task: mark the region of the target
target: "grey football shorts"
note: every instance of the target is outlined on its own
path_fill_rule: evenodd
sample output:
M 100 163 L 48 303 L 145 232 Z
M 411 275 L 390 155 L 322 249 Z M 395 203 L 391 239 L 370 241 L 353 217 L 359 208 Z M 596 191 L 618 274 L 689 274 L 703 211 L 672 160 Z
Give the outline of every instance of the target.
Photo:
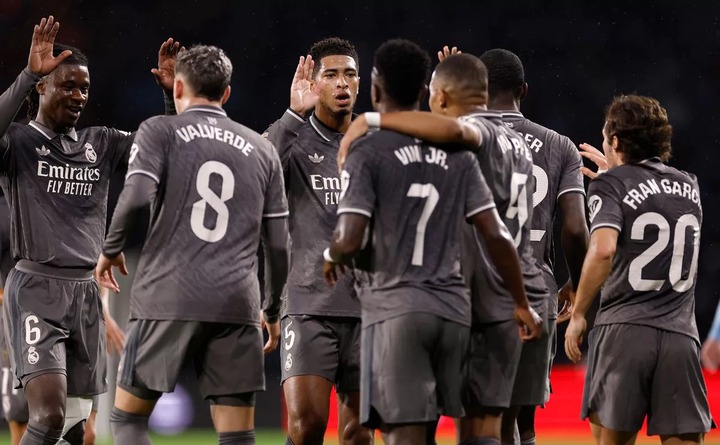
M 647 326 L 624 324 L 598 325 L 590 332 L 588 361 L 583 398 L 581 418 L 585 419 L 596 412 L 602 427 L 616 431 L 633 432 L 639 431 L 646 416 L 648 421 L 647 431 L 649 435 L 676 435 L 708 432 L 712 426 L 707 397 L 707 392 L 699 360 L 699 345 L 694 339 L 688 336 Z
M 280 344 L 282 383 L 290 377 L 305 375 L 313 375 L 325 378 L 334 384 L 338 393 L 344 394 L 359 391 L 360 365 L 360 347 L 361 327 L 359 318 L 300 315 L 287 315 L 281 319 L 282 334 Z
M 470 335 L 469 347 L 463 373 L 465 386 L 463 393 L 463 401 L 465 409 L 468 415 L 473 416 L 482 414 L 482 408 L 509 408 L 514 384 L 522 349 L 522 344 L 518 331 L 518 326 L 514 320 L 500 322 L 477 324 L 473 325 Z
M 92 271 L 87 272 L 87 279 L 62 279 L 18 270 L 20 263 L 10 272 L 6 283 L 3 308 L 7 344 L 13 368 L 20 385 L 25 386 L 34 377 L 49 373 L 60 373 L 67 375 L 67 391 L 70 396 L 92 396 L 106 391 L 106 332 L 98 286 L 92 277 Z M 65 273 L 61 268 L 57 273 Z
M 131 321 L 126 343 L 120 362 L 118 377 L 119 386 L 138 397 L 145 399 L 158 399 L 162 393 L 173 391 L 182 368 L 187 364 L 192 366 L 196 374 L 201 395 L 212 403 L 223 405 L 254 406 L 254 392 L 265 390 L 263 342 L 260 326 L 193 321 L 139 319 Z
M 522 343 L 522 350 L 513 388 L 511 402 L 511 406 L 539 406 L 545 404 L 549 397 L 549 372 L 551 364 L 551 343 L 554 339 L 551 335 L 551 329 L 548 324 L 547 313 L 541 315 L 543 319 L 542 334 L 539 339 Z
M 363 328 L 362 333 L 362 360 L 360 421 L 368 428 L 378 428 L 381 422 L 387 424 L 399 424 L 435 421 L 442 414 L 452 417 L 461 417 L 464 413 L 462 405 L 462 365 L 465 357 L 470 327 L 446 320 L 435 315 L 423 313 L 411 313 L 386 320 Z

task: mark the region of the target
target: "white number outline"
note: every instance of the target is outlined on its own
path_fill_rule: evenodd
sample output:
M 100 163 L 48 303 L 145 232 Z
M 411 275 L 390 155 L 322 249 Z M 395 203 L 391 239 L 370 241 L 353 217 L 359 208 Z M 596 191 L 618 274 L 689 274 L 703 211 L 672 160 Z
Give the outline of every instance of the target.
M 413 254 L 411 264 L 415 266 L 423 266 L 425 236 L 427 225 L 431 215 L 439 200 L 439 193 L 433 184 L 425 184 L 413 183 L 410 187 L 406 196 L 416 198 L 426 198 L 424 207 L 417 224 L 416 231 L 416 236 L 413 250 Z
M 686 214 L 680 217 L 675 225 L 673 236 L 672 255 L 668 273 L 668 278 L 673 289 L 677 292 L 684 292 L 691 288 L 694 283 L 699 255 L 700 225 L 696 215 Z M 636 218 L 631 228 L 630 239 L 636 241 L 644 241 L 647 226 L 652 225 L 658 228 L 658 239 L 630 263 L 628 270 L 628 280 L 633 290 L 640 292 L 647 291 L 659 291 L 665 283 L 665 280 L 642 279 L 642 270 L 660 254 L 664 251 L 670 242 L 670 224 L 666 218 L 657 212 L 646 212 Z M 693 253 L 687 279 L 682 280 L 682 268 L 684 260 L 687 227 L 692 227 L 695 232 L 693 243 Z
M 505 216 L 509 219 L 514 219 L 517 215 L 518 221 L 518 232 L 514 238 L 514 243 L 515 247 L 519 247 L 522 237 L 522 229 L 524 225 L 528 220 L 527 201 L 527 195 L 526 190 L 528 175 L 526 174 L 514 172 L 511 177 L 510 198 L 508 207 Z
M 295 339 L 295 332 L 289 329 L 293 322 L 292 320 L 285 326 L 284 333 L 285 333 L 284 338 L 289 341 L 284 342 L 284 344 L 285 350 L 289 350 L 293 347 Z
M 229 212 L 226 202 L 234 196 L 235 180 L 232 170 L 226 165 L 218 161 L 211 160 L 204 163 L 198 170 L 196 181 L 196 189 L 201 199 L 193 204 L 193 209 L 191 213 L 191 229 L 199 239 L 211 243 L 220 241 L 226 234 L 229 222 Z M 217 214 L 215 227 L 211 229 L 205 226 L 205 215 L 208 204 Z M 221 195 L 219 196 L 209 187 L 211 174 L 217 174 L 222 178 Z
M 533 175 L 535 179 L 535 191 L 533 194 L 533 210 L 541 203 L 542 203 L 549 193 L 549 178 L 547 173 L 539 165 L 533 165 Z M 546 230 L 536 229 L 531 229 L 530 234 L 530 240 L 533 242 L 538 242 L 542 240 L 546 233 Z
M 42 334 L 40 328 L 37 326 L 32 327 L 31 323 L 35 324 L 35 325 L 39 324 L 39 320 L 37 316 L 33 315 L 28 315 L 25 319 L 24 323 L 25 325 L 25 342 L 29 345 L 33 345 L 37 343 L 41 338 Z

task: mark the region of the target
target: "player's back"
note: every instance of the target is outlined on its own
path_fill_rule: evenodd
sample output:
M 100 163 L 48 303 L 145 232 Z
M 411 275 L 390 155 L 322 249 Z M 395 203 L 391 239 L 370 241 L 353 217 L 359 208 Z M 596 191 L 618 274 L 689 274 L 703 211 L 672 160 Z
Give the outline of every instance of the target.
M 360 293 L 363 310 L 363 323 L 369 324 L 411 312 L 433 313 L 446 319 L 468 325 L 470 321 L 469 296 L 460 271 L 460 240 L 465 217 L 494 206 L 491 195 L 482 178 L 474 155 L 466 151 L 451 152 L 393 132 L 381 131 L 371 134 L 358 141 L 349 156 L 343 176 L 344 190 L 339 213 L 356 212 L 373 217 L 370 243 L 357 265 L 368 272 L 359 273 L 358 282 L 367 290 Z M 371 214 L 365 208 L 373 209 Z
M 534 254 L 539 266 L 552 276 L 554 259 L 553 228 L 558 198 L 565 193 L 577 192 L 584 194 L 582 175 L 580 171 L 582 160 L 576 148 L 569 138 L 526 118 L 520 112 L 502 112 L 502 118 L 506 125 L 521 135 L 531 152 L 533 161 L 533 175 L 535 179 L 535 190 L 533 194 L 533 214 L 531 224 L 530 238 Z
M 530 241 L 530 224 L 532 217 L 532 197 L 534 189 L 533 165 L 530 151 L 520 135 L 503 124 L 500 113 L 491 111 L 468 114 L 460 119 L 482 126 L 486 139 L 477 154 L 478 161 L 484 177 L 493 194 L 498 212 L 513 238 L 521 263 L 525 287 L 529 302 L 536 311 L 541 314 L 545 312 L 547 307 L 547 290 L 543 278 L 534 258 Z M 467 267 L 466 275 L 473 294 L 473 321 L 482 322 L 507 320 L 513 317 L 514 305 L 499 275 L 492 264 L 483 242 L 474 229 L 465 228 L 466 241 L 463 245 L 464 255 L 464 263 Z M 494 298 L 493 294 L 502 298 Z
M 148 318 L 258 323 L 260 310 L 259 287 L 256 274 L 257 253 L 263 217 L 275 217 L 287 215 L 280 160 L 272 145 L 253 131 L 231 120 L 219 109 L 212 107 L 194 107 L 177 116 L 153 118 L 144 124 L 149 130 L 141 134 L 157 134 L 164 164 L 157 197 L 151 213 L 150 230 L 143 250 L 133 291 L 132 315 Z M 131 160 L 130 175 L 134 168 Z
M 699 341 L 694 312 L 694 293 L 697 271 L 702 213 L 698 184 L 694 176 L 663 164 L 657 157 L 634 164 L 626 164 L 612 169 L 591 182 L 588 203 L 592 231 L 606 226 L 620 231 L 612 268 L 601 295 L 601 304 L 595 325 L 625 323 L 645 325 L 690 336 Z

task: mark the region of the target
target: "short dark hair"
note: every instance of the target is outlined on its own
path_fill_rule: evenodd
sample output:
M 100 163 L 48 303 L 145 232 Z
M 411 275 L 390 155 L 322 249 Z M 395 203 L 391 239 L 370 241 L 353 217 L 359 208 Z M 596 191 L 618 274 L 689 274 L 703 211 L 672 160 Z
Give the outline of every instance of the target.
M 386 94 L 399 106 L 404 107 L 411 106 L 418 101 L 429 79 L 431 60 L 427 52 L 414 42 L 403 39 L 393 39 L 385 42 L 377 49 L 374 55 L 374 68 L 381 79 Z
M 449 56 L 439 63 L 435 70 L 435 78 L 447 83 L 465 95 L 470 94 L 481 94 L 487 97 L 488 83 L 488 74 L 485 65 L 478 57 L 465 53 Z
M 354 59 L 357 66 L 359 67 L 359 60 L 357 52 L 354 46 L 347 40 L 336 37 L 329 37 L 314 43 L 310 49 L 309 54 L 315 62 L 314 69 L 312 74 L 313 78 L 317 75 L 321 65 L 321 61 L 324 57 L 337 55 L 344 56 L 348 56 Z
M 497 48 L 485 52 L 480 58 L 487 68 L 489 84 L 489 94 L 491 98 L 496 96 L 497 94 L 511 92 L 517 97 L 520 96 L 525 79 L 524 67 L 519 57 L 514 53 L 508 50 Z
M 56 57 L 64 51 L 68 50 L 72 51 L 72 54 L 61 62 L 61 65 L 78 65 L 87 67 L 89 63 L 86 55 L 81 52 L 78 48 L 71 46 L 58 43 L 53 44 L 53 56 Z M 28 106 L 27 117 L 32 120 L 36 117 L 39 110 L 39 95 L 36 89 L 32 88 L 26 97 L 26 101 Z
M 621 95 L 613 99 L 606 111 L 606 132 L 609 137 L 615 136 L 619 139 L 617 151 L 625 154 L 627 163 L 638 162 L 649 158 L 658 157 L 665 162 L 670 158 L 671 150 L 672 127 L 669 122 L 666 111 L 655 98 L 636 95 Z
M 182 74 L 186 79 L 190 87 L 196 95 L 212 101 L 220 100 L 224 95 L 226 88 L 230 85 L 233 67 L 231 62 L 223 50 L 215 46 L 203 45 L 195 45 L 178 55 L 175 67 L 176 74 Z

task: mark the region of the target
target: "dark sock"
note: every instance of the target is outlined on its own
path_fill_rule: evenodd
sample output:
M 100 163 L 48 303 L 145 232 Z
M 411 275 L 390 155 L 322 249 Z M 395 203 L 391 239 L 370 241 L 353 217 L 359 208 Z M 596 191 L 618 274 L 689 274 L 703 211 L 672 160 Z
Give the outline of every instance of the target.
M 475 438 L 461 443 L 460 445 L 501 445 L 501 441 L 498 439 L 490 437 L 482 437 L 478 438 Z
M 291 438 L 288 436 L 287 435 L 285 445 L 295 445 Z
M 27 429 L 20 442 L 20 445 L 54 445 L 61 439 L 62 433 L 62 429 L 53 429 L 38 423 L 36 423 L 31 420 L 27 425 Z
M 521 441 L 521 445 L 536 445 L 535 437 L 532 438 L 527 440 L 523 440 Z
M 110 416 L 110 422 L 114 444 L 152 445 L 148 433 L 148 424 L 149 416 L 128 413 L 113 406 Z
M 248 431 L 230 432 L 226 432 L 218 433 L 218 445 L 255 445 L 255 434 L 254 430 L 246 430 Z
M 84 445 L 85 421 L 79 422 L 71 428 L 68 431 L 62 438 L 70 445 Z

